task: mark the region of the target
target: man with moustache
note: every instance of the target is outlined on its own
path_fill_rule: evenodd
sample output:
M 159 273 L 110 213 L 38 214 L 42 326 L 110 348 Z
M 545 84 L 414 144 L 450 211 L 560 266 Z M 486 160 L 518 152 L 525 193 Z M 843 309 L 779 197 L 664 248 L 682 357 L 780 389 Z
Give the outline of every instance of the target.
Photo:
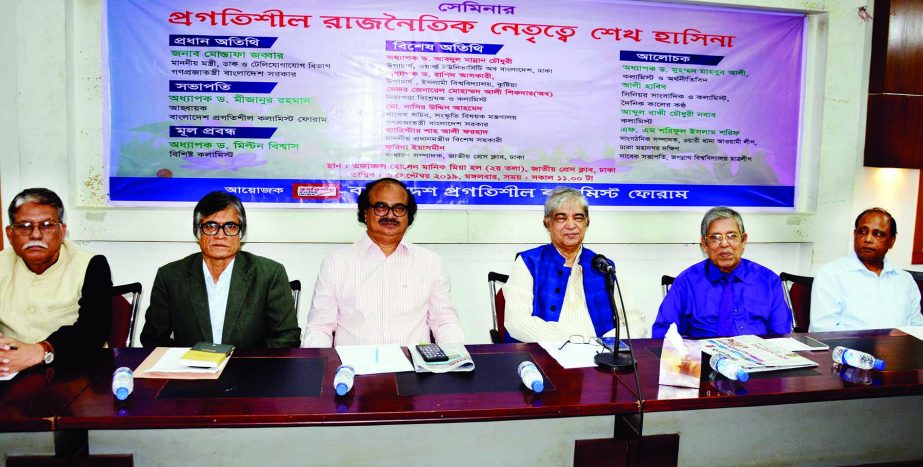
M 463 343 L 464 337 L 456 312 L 451 303 L 449 279 L 439 257 L 432 252 L 404 240 L 404 234 L 413 221 L 417 210 L 415 198 L 403 183 L 392 178 L 383 178 L 367 184 L 358 199 L 358 221 L 366 225 L 366 234 L 353 244 L 330 255 L 322 262 L 308 316 L 303 347 L 328 347 L 332 345 L 395 344 L 407 346 L 430 341 L 431 332 L 437 343 Z
M 854 222 L 854 253 L 832 261 L 819 268 L 812 286 L 810 331 L 833 331 L 890 328 L 908 325 L 923 325 L 920 290 L 909 273 L 896 267 L 885 257 L 896 241 L 897 229 L 896 222 L 889 212 L 881 208 L 872 208 L 861 212 Z
M 57 194 L 45 188 L 29 188 L 16 195 L 8 207 L 9 223 L 5 230 L 11 248 L 0 252 L 0 377 L 38 365 L 59 362 L 74 362 L 93 350 L 101 348 L 109 334 L 111 323 L 111 278 L 109 266 L 104 256 L 96 255 L 65 238 L 64 206 Z
M 708 210 L 701 223 L 701 249 L 709 256 L 706 260 L 690 267 L 678 275 L 661 305 L 652 330 L 652 338 L 663 338 L 672 323 L 676 323 L 679 333 L 688 338 L 722 337 L 744 335 L 786 334 L 792 332 L 792 315 L 784 297 L 784 289 L 777 274 L 757 263 L 741 258 L 747 241 L 747 234 L 740 214 L 729 208 L 721 206 Z
M 188 347 L 202 341 L 233 345 L 239 348 L 289 348 L 298 346 L 301 332 L 297 322 L 292 294 L 285 268 L 277 262 L 240 250 L 247 227 L 246 212 L 240 200 L 232 194 L 218 191 L 206 194 L 194 208 L 193 229 L 201 251 L 161 267 L 156 275 L 141 337 L 142 346 Z

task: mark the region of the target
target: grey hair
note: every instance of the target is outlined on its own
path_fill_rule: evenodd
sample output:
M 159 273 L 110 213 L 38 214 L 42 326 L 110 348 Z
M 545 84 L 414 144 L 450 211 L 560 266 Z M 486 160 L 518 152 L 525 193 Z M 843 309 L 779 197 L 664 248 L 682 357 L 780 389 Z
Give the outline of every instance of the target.
M 544 204 L 544 218 L 550 218 L 553 212 L 562 205 L 568 202 L 576 202 L 579 207 L 588 215 L 588 204 L 587 200 L 581 191 L 572 188 L 564 187 L 558 187 L 551 191 Z
M 731 219 L 736 222 L 741 234 L 745 233 L 745 227 L 741 215 L 736 211 L 728 207 L 722 206 L 717 206 L 706 212 L 701 224 L 701 236 L 703 237 L 707 236 L 710 224 L 721 219 Z
M 49 205 L 57 208 L 58 222 L 64 223 L 65 217 L 65 210 L 61 198 L 54 192 L 46 188 L 30 188 L 24 190 L 15 196 L 8 207 L 9 224 L 15 224 L 15 215 L 18 208 L 27 203 L 32 202 L 41 205 Z
M 203 218 L 210 216 L 229 207 L 233 207 L 237 212 L 240 222 L 240 234 L 241 240 L 246 235 L 247 223 L 246 212 L 240 199 L 234 195 L 226 192 L 219 191 L 215 191 L 207 194 L 198 202 L 194 209 L 193 230 L 194 235 L 199 239 L 199 225 Z

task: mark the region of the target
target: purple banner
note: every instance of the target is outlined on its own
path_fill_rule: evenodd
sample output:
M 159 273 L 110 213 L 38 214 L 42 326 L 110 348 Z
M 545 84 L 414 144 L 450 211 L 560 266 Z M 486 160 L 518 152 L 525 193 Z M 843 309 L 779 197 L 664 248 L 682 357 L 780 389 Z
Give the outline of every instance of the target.
M 193 201 L 214 187 L 271 188 L 265 203 L 353 203 L 347 194 L 367 180 L 388 176 L 440 191 L 438 196 L 422 196 L 420 202 L 454 207 L 537 205 L 549 186 L 576 186 L 588 193 L 619 194 L 590 199 L 601 206 L 678 207 L 717 204 L 793 209 L 800 143 L 805 15 L 792 13 L 647 2 L 564 3 L 547 0 L 423 4 L 409 1 L 341 2 L 241 0 L 230 7 L 214 0 L 104 1 L 108 139 L 105 144 L 112 202 Z M 531 191 L 534 197 L 503 195 Z

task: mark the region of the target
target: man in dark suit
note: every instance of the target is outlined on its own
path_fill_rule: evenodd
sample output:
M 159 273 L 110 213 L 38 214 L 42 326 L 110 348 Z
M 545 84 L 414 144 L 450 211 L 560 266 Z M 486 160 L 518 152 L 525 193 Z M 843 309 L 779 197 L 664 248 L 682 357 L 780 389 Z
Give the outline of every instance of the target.
M 203 197 L 195 207 L 193 227 L 201 252 L 163 266 L 157 271 L 141 337 L 142 346 L 191 346 L 200 341 L 230 344 L 240 348 L 283 348 L 299 346 L 301 330 L 298 326 L 292 295 L 285 269 L 277 262 L 240 250 L 242 238 L 246 231 L 246 213 L 240 200 L 234 195 L 215 191 Z

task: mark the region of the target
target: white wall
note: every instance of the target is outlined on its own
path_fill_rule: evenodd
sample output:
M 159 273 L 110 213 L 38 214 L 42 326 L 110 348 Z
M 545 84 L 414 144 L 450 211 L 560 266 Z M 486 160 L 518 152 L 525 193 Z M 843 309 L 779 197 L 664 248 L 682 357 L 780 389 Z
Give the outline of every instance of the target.
M 6 202 L 25 186 L 46 186 L 65 196 L 70 236 L 109 258 L 116 283 L 139 281 L 149 290 L 156 267 L 194 251 L 189 226 L 191 207 L 106 208 L 103 159 L 100 5 L 98 0 L 8 0 L 0 24 L 0 140 L 0 193 Z M 918 171 L 900 171 L 890 179 L 877 170 L 862 168 L 871 24 L 858 18 L 857 9 L 867 1 L 742 0 L 710 3 L 789 9 L 810 12 L 805 117 L 796 212 L 743 212 L 751 240 L 746 256 L 775 270 L 809 274 L 822 263 L 849 251 L 853 217 L 864 206 L 883 205 L 896 215 L 902 233 L 891 257 L 900 265 L 908 265 Z M 515 252 L 548 240 L 536 211 L 487 211 L 443 210 L 424 208 L 410 231 L 410 240 L 430 246 L 442 256 L 451 275 L 454 296 L 470 341 L 486 342 L 490 317 L 485 277 L 488 270 L 507 272 Z M 590 247 L 613 258 L 618 265 L 635 336 L 647 334 L 660 300 L 659 276 L 673 275 L 702 257 L 695 243 L 701 211 L 590 211 L 593 222 L 586 239 Z M 301 313 L 303 322 L 320 259 L 338 245 L 353 241 L 361 232 L 352 209 L 310 209 L 272 208 L 248 205 L 250 226 L 248 250 L 279 260 L 305 285 Z

